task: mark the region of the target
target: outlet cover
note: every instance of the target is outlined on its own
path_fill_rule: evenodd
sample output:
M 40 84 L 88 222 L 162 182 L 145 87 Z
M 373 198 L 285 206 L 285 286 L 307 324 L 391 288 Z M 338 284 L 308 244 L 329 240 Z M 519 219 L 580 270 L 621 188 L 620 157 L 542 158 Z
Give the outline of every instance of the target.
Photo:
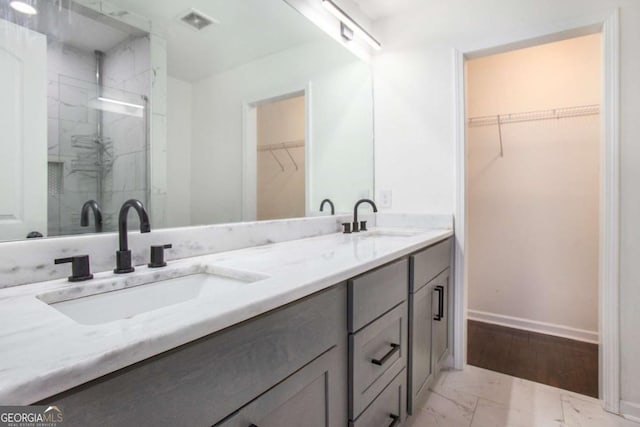
M 377 202 L 380 208 L 391 208 L 392 206 L 392 191 L 390 190 L 380 190 L 378 195 Z

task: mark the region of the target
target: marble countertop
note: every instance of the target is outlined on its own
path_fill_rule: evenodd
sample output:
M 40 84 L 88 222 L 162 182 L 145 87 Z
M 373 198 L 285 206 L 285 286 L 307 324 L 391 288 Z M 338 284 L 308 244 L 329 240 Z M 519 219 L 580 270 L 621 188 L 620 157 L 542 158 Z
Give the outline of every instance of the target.
M 146 267 L 138 267 L 135 273 L 119 277 L 110 272 L 98 273 L 90 282 L 72 283 L 62 279 L 0 289 L 0 404 L 5 405 L 33 403 L 150 357 L 228 327 L 309 295 L 453 235 L 452 230 L 434 229 L 378 229 L 368 232 L 348 235 L 338 233 L 254 247 L 173 261 L 163 269 L 150 270 Z M 60 313 L 42 300 L 63 300 L 138 285 L 150 280 L 156 281 L 187 274 L 204 268 L 233 271 L 264 279 L 243 285 L 235 291 L 213 297 L 202 296 L 188 301 L 123 319 L 95 325 L 80 324 Z M 392 234 L 397 230 L 409 231 L 412 235 Z M 390 230 L 390 235 L 374 234 Z

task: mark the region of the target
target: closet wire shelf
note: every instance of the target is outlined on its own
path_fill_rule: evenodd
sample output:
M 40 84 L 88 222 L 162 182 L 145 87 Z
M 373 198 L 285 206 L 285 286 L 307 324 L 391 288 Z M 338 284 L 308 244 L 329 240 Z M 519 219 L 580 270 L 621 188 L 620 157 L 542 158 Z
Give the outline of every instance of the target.
M 493 126 L 497 125 L 500 148 L 500 157 L 504 157 L 504 151 L 502 129 L 502 125 L 506 124 L 558 119 L 570 118 L 596 115 L 600 114 L 600 104 L 594 104 L 592 105 L 585 105 L 527 112 L 474 117 L 468 118 L 467 123 L 469 127 Z
M 536 111 L 518 113 L 514 113 L 486 116 L 472 117 L 467 120 L 469 127 L 473 127 L 497 125 L 534 121 L 569 118 L 584 116 L 597 115 L 600 113 L 600 104 L 588 105 L 578 106 Z

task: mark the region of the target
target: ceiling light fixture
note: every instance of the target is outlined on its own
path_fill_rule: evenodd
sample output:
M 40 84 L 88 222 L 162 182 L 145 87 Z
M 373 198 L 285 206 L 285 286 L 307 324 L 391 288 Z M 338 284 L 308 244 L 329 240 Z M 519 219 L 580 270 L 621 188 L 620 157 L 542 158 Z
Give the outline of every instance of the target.
M 326 9 L 337 18 L 345 25 L 349 27 L 365 39 L 374 49 L 379 50 L 381 49 L 381 43 L 377 40 L 360 25 L 355 21 L 343 10 L 338 6 L 331 0 L 321 0 Z
M 28 15 L 35 15 L 38 13 L 36 8 L 31 4 L 23 1 L 19 1 L 15 0 L 10 2 L 10 7 L 20 13 Z

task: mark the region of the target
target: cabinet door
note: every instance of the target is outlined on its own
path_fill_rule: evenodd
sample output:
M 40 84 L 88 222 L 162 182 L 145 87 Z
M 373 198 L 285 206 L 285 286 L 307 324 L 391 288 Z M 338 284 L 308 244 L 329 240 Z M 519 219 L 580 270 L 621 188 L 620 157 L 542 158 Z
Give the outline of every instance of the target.
M 432 340 L 433 299 L 435 283 L 431 283 L 410 295 L 410 320 L 409 327 L 410 341 L 408 386 L 409 393 L 408 400 L 408 413 L 413 414 L 413 408 L 419 406 L 426 394 L 433 375 L 433 369 L 431 345 Z
M 433 341 L 432 359 L 433 365 L 433 370 L 437 369 L 438 365 L 448 353 L 449 347 L 449 315 L 448 311 L 449 305 L 449 268 L 434 279 L 433 302 L 434 311 L 432 331 Z
M 310 427 L 317 427 L 344 426 L 346 422 L 344 383 L 343 377 L 344 373 L 339 367 L 344 363 L 339 360 L 345 356 L 339 347 L 335 347 L 312 362 L 245 406 L 236 413 L 213 427 L 278 427 L 304 425 Z

